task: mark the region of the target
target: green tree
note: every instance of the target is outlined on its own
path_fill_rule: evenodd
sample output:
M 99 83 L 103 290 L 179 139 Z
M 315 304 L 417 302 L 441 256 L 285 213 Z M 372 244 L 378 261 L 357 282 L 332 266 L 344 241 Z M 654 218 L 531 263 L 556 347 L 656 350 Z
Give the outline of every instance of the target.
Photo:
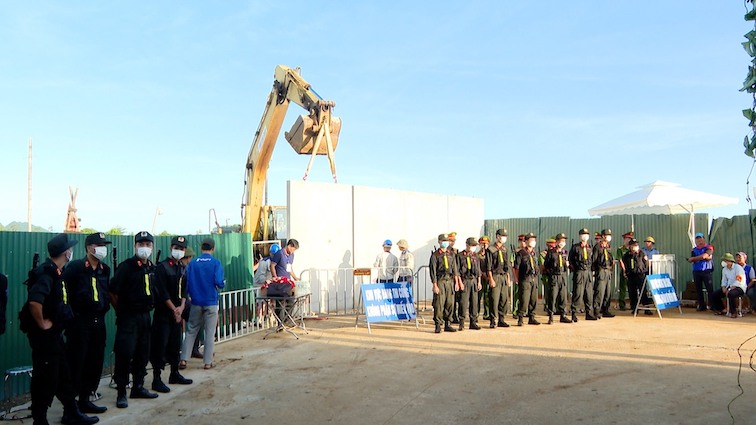
M 126 229 L 120 226 L 116 226 L 105 232 L 106 234 L 115 235 L 122 235 L 126 234 Z
M 746 41 L 742 43 L 743 48 L 751 58 L 751 63 L 748 68 L 748 72 L 746 78 L 740 91 L 744 91 L 752 95 L 753 101 L 750 108 L 743 110 L 743 114 L 749 121 L 750 133 L 744 137 L 744 154 L 752 158 L 756 161 L 756 62 L 756 10 L 754 7 L 753 0 L 746 0 L 745 4 L 747 11 L 744 17 L 746 21 L 752 22 L 755 28 L 745 34 Z
M 80 228 L 80 233 L 83 234 L 90 234 L 98 232 L 97 230 L 90 228 L 82 228 L 81 230 Z

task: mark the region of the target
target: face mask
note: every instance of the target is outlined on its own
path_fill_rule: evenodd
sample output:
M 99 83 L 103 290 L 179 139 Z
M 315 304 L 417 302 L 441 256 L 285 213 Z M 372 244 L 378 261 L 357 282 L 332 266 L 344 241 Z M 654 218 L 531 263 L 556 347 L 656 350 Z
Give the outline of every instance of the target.
M 639 247 L 637 246 L 633 246 L 632 249 L 634 252 L 638 252 L 639 251 Z
M 478 248 L 477 246 L 470 246 L 469 245 L 468 250 L 473 253 L 476 252 L 477 252 Z
M 171 255 L 174 259 L 179 260 L 183 258 L 185 254 L 185 251 L 176 249 L 172 249 L 171 254 Z
M 137 256 L 143 260 L 145 260 L 150 256 L 152 252 L 152 248 L 148 247 L 137 247 L 137 253 L 136 251 Z
M 67 250 L 65 254 L 67 261 L 71 261 L 73 253 L 73 251 L 69 249 L 70 250 Z
M 566 246 L 566 242 L 564 241 L 560 241 L 558 244 L 559 248 L 564 248 Z
M 605 239 L 607 243 L 610 242 L 611 242 L 612 238 L 612 236 L 611 235 L 607 235 L 605 238 Z
M 528 246 L 532 248 L 533 248 L 537 245 L 537 241 L 536 240 L 532 240 L 528 242 Z
M 727 262 L 723 261 L 721 263 L 722 268 L 728 267 L 727 266 Z
M 583 235 L 580 235 L 580 240 L 584 242 L 587 242 L 589 239 L 589 235 L 585 234 L 581 234 Z
M 506 243 L 507 239 L 507 237 L 505 236 L 502 236 L 498 237 L 498 239 L 502 244 Z
M 107 257 L 107 247 L 103 246 L 95 246 L 94 249 L 93 256 L 100 261 Z
M 444 249 L 449 247 L 450 243 L 448 241 L 445 241 L 441 242 L 441 247 L 444 248 Z

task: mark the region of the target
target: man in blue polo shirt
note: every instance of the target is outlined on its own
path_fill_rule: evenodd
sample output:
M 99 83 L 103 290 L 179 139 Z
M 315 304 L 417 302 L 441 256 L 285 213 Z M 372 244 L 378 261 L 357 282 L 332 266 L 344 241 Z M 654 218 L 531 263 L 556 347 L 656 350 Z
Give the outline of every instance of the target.
M 270 267 L 272 278 L 281 277 L 286 277 L 296 281 L 299 279 L 293 271 L 294 252 L 299 248 L 299 242 L 295 239 L 289 239 L 289 240 L 286 246 L 275 254 L 270 257 Z
M 695 245 L 691 252 L 691 257 L 686 260 L 693 265 L 693 275 L 697 293 L 698 302 L 697 311 L 705 311 L 711 306 L 706 304 L 703 293 L 703 288 L 705 288 L 709 297 L 713 295 L 713 264 L 712 259 L 714 247 L 706 243 L 703 233 L 697 233 L 695 236 Z
M 187 330 L 182 353 L 182 363 L 185 364 L 189 357 L 200 327 L 204 323 L 205 348 L 203 352 L 204 368 L 208 369 L 213 368 L 214 338 L 218 317 L 218 305 L 219 299 L 218 290 L 223 288 L 225 284 L 223 268 L 219 260 L 213 257 L 215 243 L 212 238 L 205 238 L 201 244 L 202 254 L 189 262 L 186 269 L 187 288 L 191 299 L 191 307 Z

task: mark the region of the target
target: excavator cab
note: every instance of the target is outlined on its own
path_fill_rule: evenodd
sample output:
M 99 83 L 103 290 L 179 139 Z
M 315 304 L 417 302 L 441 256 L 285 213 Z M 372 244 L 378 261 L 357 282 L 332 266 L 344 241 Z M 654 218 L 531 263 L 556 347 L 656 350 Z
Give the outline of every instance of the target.
M 296 152 L 300 154 L 312 154 L 320 129 L 315 126 L 315 121 L 310 115 L 300 115 L 289 132 L 285 132 L 285 138 Z M 341 127 L 341 120 L 337 117 L 330 117 L 330 138 L 334 152 L 338 143 L 338 139 Z M 320 155 L 328 155 L 328 147 L 324 136 L 315 154 Z

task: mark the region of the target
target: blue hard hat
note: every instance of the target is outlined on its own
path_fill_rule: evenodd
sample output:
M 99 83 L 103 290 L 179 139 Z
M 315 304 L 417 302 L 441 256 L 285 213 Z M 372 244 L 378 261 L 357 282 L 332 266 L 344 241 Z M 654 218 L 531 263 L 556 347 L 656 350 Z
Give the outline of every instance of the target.
M 384 241 L 383 245 L 386 246 L 393 246 L 392 241 L 387 239 L 387 240 Z
M 270 255 L 274 255 L 275 254 L 281 250 L 281 248 L 279 244 L 272 244 L 270 247 L 269 251 Z

